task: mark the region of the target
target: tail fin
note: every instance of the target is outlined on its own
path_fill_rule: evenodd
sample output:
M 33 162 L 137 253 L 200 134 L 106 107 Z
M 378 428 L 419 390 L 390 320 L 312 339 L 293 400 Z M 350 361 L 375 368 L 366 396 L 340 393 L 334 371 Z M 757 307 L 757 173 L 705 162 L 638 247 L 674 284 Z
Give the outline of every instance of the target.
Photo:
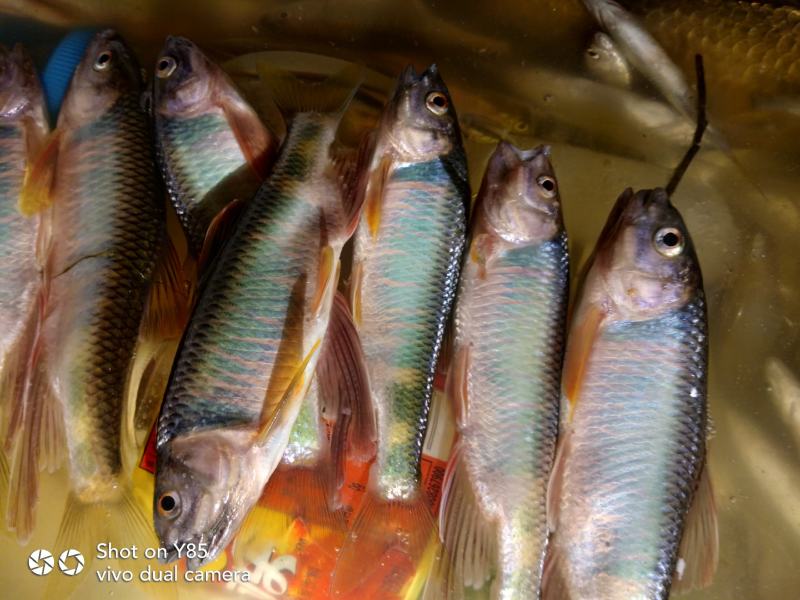
M 433 517 L 423 494 L 419 493 L 412 500 L 391 500 L 379 497 L 371 489 L 365 496 L 358 515 L 343 547 L 335 568 L 331 590 L 334 598 L 346 599 L 353 598 L 390 599 L 413 598 L 421 592 L 437 551 L 438 544 Z
M 102 502 L 84 503 L 71 493 L 68 497 L 55 545 L 60 550 L 75 549 L 81 553 L 82 558 L 62 554 L 60 558 L 68 569 L 76 569 L 72 577 L 49 577 L 45 594 L 46 598 L 60 599 L 70 597 L 92 571 L 91 567 L 99 540 L 118 548 L 137 546 L 138 558 L 127 559 L 120 563 L 124 569 L 139 573 L 148 567 L 152 570 L 163 569 L 155 559 L 145 559 L 143 553 L 145 548 L 156 548 L 158 544 L 154 531 L 141 506 L 135 499 L 131 488 L 127 487 L 118 499 Z M 163 583 L 149 585 L 148 592 L 160 592 L 159 596 L 169 595 L 169 588 Z M 104 571 L 97 569 L 98 579 Z M 134 576 L 134 583 L 139 579 Z

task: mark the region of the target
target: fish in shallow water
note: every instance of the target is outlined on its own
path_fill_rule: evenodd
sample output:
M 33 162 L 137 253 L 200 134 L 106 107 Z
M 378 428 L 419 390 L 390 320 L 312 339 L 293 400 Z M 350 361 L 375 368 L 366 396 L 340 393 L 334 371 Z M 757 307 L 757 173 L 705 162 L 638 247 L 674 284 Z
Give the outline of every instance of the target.
M 49 130 L 42 91 L 32 62 L 20 44 L 9 50 L 0 44 L 0 279 L 3 283 L 0 289 L 0 403 L 4 423 L 3 432 L 8 432 L 8 444 L 14 438 L 22 416 L 21 395 L 24 382 L 25 364 L 29 353 L 35 318 L 34 309 L 40 281 L 40 275 L 36 252 L 36 245 L 39 216 L 21 213 L 19 201 L 25 175 L 40 150 Z
M 579 295 L 570 326 L 562 384 L 563 399 L 559 448 L 548 491 L 548 522 L 552 532 L 544 567 L 542 593 L 544 600 L 589 598 L 604 599 L 665 599 L 674 590 L 709 584 L 716 565 L 717 549 L 716 516 L 706 462 L 707 409 L 706 402 L 707 360 L 706 306 L 699 263 L 686 225 L 663 189 L 634 191 L 627 189 L 616 202 L 598 242 Z
M 271 167 L 280 142 L 275 134 L 266 128 L 220 67 L 212 62 L 188 39 L 169 36 L 156 63 L 153 84 L 153 112 L 156 130 L 159 161 L 171 200 L 185 232 L 190 248 L 195 255 L 200 255 L 207 232 L 215 217 L 233 200 L 250 201 Z
M 333 585 L 334 595 L 351 597 L 352 593 L 376 597 L 395 597 L 406 582 L 402 569 L 383 564 L 418 565 L 435 527 L 420 481 L 420 460 L 432 390 L 433 377 L 445 325 L 453 301 L 465 239 L 466 215 L 470 197 L 465 159 L 456 115 L 447 89 L 435 65 L 418 76 L 411 66 L 403 73 L 382 117 L 365 186 L 364 214 L 355 239 L 353 273 L 351 279 L 351 305 L 364 352 L 371 400 L 376 412 L 378 449 L 365 498 L 337 563 Z M 382 561 L 385 551 L 400 559 L 398 563 Z M 379 591 L 369 587 L 379 580 Z
M 30 365 L 25 431 L 14 466 L 10 512 L 19 525 L 31 512 L 36 470 L 37 432 L 41 429 L 44 444 L 65 437 L 70 477 L 70 494 L 60 535 L 93 535 L 103 539 L 112 533 L 103 529 L 120 517 L 115 534 L 142 544 L 145 522 L 135 506 L 123 473 L 125 456 L 126 379 L 146 305 L 150 282 L 164 238 L 164 213 L 152 150 L 153 139 L 150 121 L 140 102 L 142 89 L 141 72 L 128 46 L 114 31 L 106 30 L 95 35 L 74 73 L 54 130 L 23 189 L 23 208 L 40 212 L 47 229 L 42 246 L 44 287 Z
M 476 204 L 471 231 L 470 251 L 466 254 L 455 308 L 453 354 L 447 388 L 455 410 L 460 436 L 445 479 L 439 528 L 448 561 L 443 576 L 449 597 L 463 598 L 465 587 L 480 589 L 493 576 L 492 597 L 505 599 L 533 597 L 538 589 L 547 535 L 545 508 L 547 483 L 554 456 L 558 426 L 560 380 L 569 276 L 568 251 L 556 179 L 548 157 L 549 149 L 541 147 L 524 151 L 502 141 L 490 160 Z
M 326 331 L 338 278 L 339 254 L 356 225 L 359 210 L 344 192 L 331 153 L 341 114 L 327 112 L 341 106 L 342 97 L 323 99 L 329 105 L 294 115 L 285 143 L 269 178 L 245 209 L 225 247 L 208 274 L 174 365 L 158 422 L 156 481 L 153 512 L 156 530 L 170 561 L 178 557 L 174 544 L 207 544 L 208 555 L 189 559 L 192 568 L 214 559 L 227 545 L 261 495 L 263 487 L 281 459 L 319 357 L 319 348 Z

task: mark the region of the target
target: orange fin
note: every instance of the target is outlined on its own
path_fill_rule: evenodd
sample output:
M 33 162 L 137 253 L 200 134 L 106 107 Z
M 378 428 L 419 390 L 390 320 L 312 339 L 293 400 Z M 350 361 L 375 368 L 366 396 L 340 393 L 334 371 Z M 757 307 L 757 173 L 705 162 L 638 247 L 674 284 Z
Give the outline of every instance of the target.
M 487 269 L 493 257 L 495 250 L 495 243 L 491 235 L 484 233 L 476 235 L 470 246 L 470 257 L 479 267 L 479 274 L 481 278 L 485 278 Z
M 345 462 L 349 459 L 365 462 L 373 457 L 377 438 L 375 418 L 370 396 L 365 361 L 359 337 L 351 318 L 349 309 L 343 296 L 338 292 L 335 297 L 329 325 L 321 351 L 316 373 L 323 417 L 334 422 L 331 438 L 331 456 L 336 468 L 337 487 L 343 482 Z
M 337 560 L 331 588 L 333 599 L 367 598 L 378 600 L 417 597 L 410 594 L 409 589 L 417 581 L 426 579 L 426 571 L 432 566 L 425 559 L 435 551 L 438 544 L 433 517 L 423 494 L 419 492 L 415 498 L 407 500 L 391 500 L 379 497 L 369 489 L 363 500 L 358 514 Z
M 263 181 L 266 177 L 273 163 L 278 151 L 278 140 L 264 126 L 258 116 L 253 109 L 242 101 L 226 101 L 221 106 L 230 127 L 245 158 L 258 178 Z
M 364 209 L 366 221 L 371 235 L 373 239 L 377 237 L 380 226 L 384 192 L 389 177 L 389 173 L 392 165 L 392 159 L 390 155 L 384 154 L 381 158 L 376 166 L 370 170 L 364 193 Z
M 454 416 L 459 429 L 465 426 L 469 408 L 468 399 L 468 375 L 470 364 L 470 357 L 469 346 L 465 346 L 457 349 L 451 362 L 446 381 L 445 387 L 447 395 L 450 399 L 454 412 Z
M 201 272 L 205 271 L 208 266 L 219 253 L 227 240 L 232 234 L 246 204 L 243 200 L 235 199 L 225 206 L 214 218 L 209 225 L 205 237 L 198 259 L 198 267 Z
M 360 221 L 366 195 L 366 191 L 368 167 L 374 150 L 376 137 L 374 132 L 370 132 L 362 137 L 357 151 L 350 150 L 337 152 L 333 157 L 334 164 L 342 190 L 343 196 L 344 211 L 347 216 L 347 222 L 344 235 L 345 239 L 349 239 L 355 232 Z
M 577 312 L 576 320 L 570 328 L 564 362 L 562 378 L 562 392 L 568 404 L 565 408 L 567 413 L 562 416 L 562 422 L 571 423 L 573 412 L 578 401 L 583 380 L 592 349 L 605 316 L 605 312 L 595 305 L 590 305 L 586 308 Z
M 712 583 L 718 562 L 719 552 L 719 542 L 717 512 L 707 461 L 701 473 L 692 503 L 687 514 L 680 546 L 678 552 L 678 567 L 673 578 L 672 591 L 678 593 L 705 588 Z
M 363 274 L 363 266 L 360 262 L 353 265 L 349 283 L 350 305 L 353 321 L 356 325 L 360 325 L 362 321 L 361 289 Z
M 188 279 L 184 272 L 176 250 L 170 239 L 166 237 L 160 258 L 155 267 L 149 293 L 148 300 L 140 328 L 140 337 L 146 340 L 160 340 L 180 337 L 188 321 L 192 301 Z
M 291 427 L 294 423 L 288 421 L 290 415 L 296 415 L 296 411 L 290 410 L 302 400 L 311 376 L 310 369 L 316 363 L 312 360 L 321 346 L 318 340 L 297 367 L 286 389 L 274 409 L 270 411 L 265 398 L 265 405 L 254 441 L 256 445 L 263 446 L 267 444 L 272 434 L 279 428 Z
M 22 189 L 19 197 L 18 206 L 20 213 L 26 216 L 31 216 L 47 209 L 53 203 L 53 188 L 56 165 L 60 145 L 61 133 L 57 130 L 51 133 L 43 143 L 41 151 L 27 166 L 25 173 Z
M 334 291 L 337 283 L 335 280 L 338 273 L 338 261 L 336 261 L 334 250 L 331 246 L 327 245 L 321 249 L 320 253 L 317 284 L 311 304 L 311 314 L 316 318 L 319 316 L 322 309 L 325 304 L 325 300 L 329 298 L 329 294 Z
M 439 516 L 440 537 L 445 550 L 433 576 L 439 579 L 438 585 L 457 597 L 463 597 L 463 588 L 481 589 L 491 576 L 491 568 L 496 562 L 496 538 L 494 529 L 481 512 L 479 501 L 464 464 L 463 446 L 458 442 L 453 451 L 443 482 L 442 506 Z

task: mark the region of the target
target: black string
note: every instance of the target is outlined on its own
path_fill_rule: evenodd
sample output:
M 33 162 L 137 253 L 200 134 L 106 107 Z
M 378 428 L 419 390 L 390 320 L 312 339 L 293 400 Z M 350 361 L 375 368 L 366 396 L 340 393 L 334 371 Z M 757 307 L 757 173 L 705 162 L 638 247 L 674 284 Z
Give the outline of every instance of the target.
M 697 83 L 697 124 L 692 143 L 681 161 L 674 171 L 670 180 L 665 189 L 668 196 L 672 195 L 699 149 L 703 135 L 708 124 L 706 117 L 706 91 L 703 60 L 701 54 L 695 55 L 695 64 Z

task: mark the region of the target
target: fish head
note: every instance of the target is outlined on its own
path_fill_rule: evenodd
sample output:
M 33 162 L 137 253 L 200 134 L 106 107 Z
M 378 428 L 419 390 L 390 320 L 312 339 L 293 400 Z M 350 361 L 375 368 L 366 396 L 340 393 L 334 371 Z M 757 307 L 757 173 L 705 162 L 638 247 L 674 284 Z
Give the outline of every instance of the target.
M 156 62 L 153 85 L 153 101 L 155 114 L 171 116 L 187 116 L 199 113 L 206 107 L 212 91 L 214 66 L 193 42 L 185 38 L 174 36 L 169 36 Z
M 596 32 L 585 52 L 584 58 L 587 69 L 601 80 L 624 87 L 630 85 L 632 76 L 628 62 L 618 48 L 610 36 L 603 32 Z
M 487 166 L 478 200 L 484 218 L 489 226 L 499 237 L 513 244 L 526 244 L 543 242 L 552 239 L 562 228 L 561 208 L 557 180 L 549 159 L 550 147 L 540 146 L 530 150 L 521 150 L 505 141 L 499 143 Z
M 391 148 L 401 161 L 421 161 L 430 160 L 448 153 L 460 143 L 460 134 L 456 114 L 447 88 L 439 73 L 437 66 L 433 64 L 419 76 L 411 65 L 401 75 L 394 93 L 385 112 L 381 128 L 382 142 Z
M 210 429 L 174 438 L 169 444 L 168 451 L 160 454 L 156 474 L 154 502 L 154 525 L 162 545 L 167 554 L 166 563 L 178 558 L 178 548 L 188 543 L 207 550 L 207 556 L 188 557 L 190 569 L 198 567 L 215 558 L 227 545 L 260 495 L 266 477 L 262 477 L 263 461 L 253 445 L 253 431 L 235 431 L 228 429 Z
M 20 44 L 16 44 L 11 50 L 0 44 L 0 118 L 9 119 L 20 117 L 26 114 L 35 98 L 41 95 L 40 88 L 33 62 Z
M 679 212 L 672 204 L 665 190 L 659 188 L 651 190 L 641 190 L 635 193 L 629 188 L 617 200 L 598 242 L 592 268 L 602 280 L 603 303 L 620 318 L 627 320 L 646 320 L 680 308 L 702 287 L 700 268 L 689 232 Z
M 143 86 L 143 77 L 134 53 L 121 36 L 111 29 L 96 34 L 88 46 L 74 73 L 59 115 L 59 128 L 65 121 L 74 127 L 94 121 L 116 103 L 120 97 L 131 94 L 140 94 Z

